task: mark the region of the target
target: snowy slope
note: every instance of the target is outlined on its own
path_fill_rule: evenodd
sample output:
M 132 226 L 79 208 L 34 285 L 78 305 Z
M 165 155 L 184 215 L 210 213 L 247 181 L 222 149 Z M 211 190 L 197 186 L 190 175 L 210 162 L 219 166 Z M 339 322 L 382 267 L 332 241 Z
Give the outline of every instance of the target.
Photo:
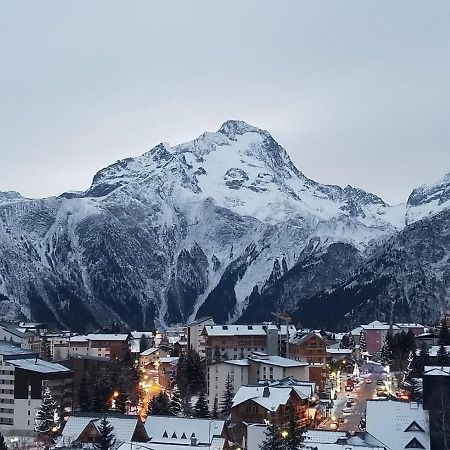
M 239 121 L 228 121 L 215 133 L 207 132 L 190 142 L 176 146 L 160 144 L 139 157 L 119 161 L 97 172 L 88 191 L 65 193 L 56 198 L 29 200 L 14 192 L 0 193 L 0 311 L 9 317 L 30 317 L 71 325 L 84 315 L 86 327 L 93 327 L 109 319 L 118 318 L 133 326 L 150 326 L 154 323 L 178 323 L 205 313 L 214 315 L 217 320 L 236 320 L 248 306 L 252 293 L 264 293 L 305 259 L 319 258 L 334 275 L 319 279 L 312 289 L 301 290 L 300 295 L 311 295 L 346 275 L 339 267 L 351 258 L 358 261 L 369 256 L 378 245 L 399 232 L 405 225 L 405 220 L 419 220 L 425 213 L 412 212 L 419 202 L 423 212 L 434 199 L 434 194 L 420 195 L 420 202 L 410 198 L 407 205 L 390 206 L 377 196 L 351 186 L 324 185 L 309 179 L 293 165 L 287 153 L 268 132 Z M 332 244 L 343 244 L 344 252 L 327 250 Z M 315 275 L 308 269 L 308 278 Z

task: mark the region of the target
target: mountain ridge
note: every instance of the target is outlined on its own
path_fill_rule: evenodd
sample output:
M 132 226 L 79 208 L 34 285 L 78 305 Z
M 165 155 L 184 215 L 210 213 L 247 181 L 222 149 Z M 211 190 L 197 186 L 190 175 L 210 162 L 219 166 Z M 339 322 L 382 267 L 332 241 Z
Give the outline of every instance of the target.
M 162 142 L 140 156 L 118 161 L 96 172 L 90 187 L 85 192 L 70 192 L 44 199 L 26 199 L 17 194 L 0 193 L 0 295 L 0 312 L 7 317 L 41 318 L 71 327 L 70 315 L 89 317 L 85 326 L 93 327 L 113 317 L 135 327 L 184 322 L 204 313 L 211 313 L 219 321 L 235 321 L 256 307 L 256 298 L 295 311 L 302 302 L 350 276 L 349 269 L 357 270 L 377 248 L 408 226 L 446 210 L 447 205 L 444 177 L 437 188 L 423 186 L 403 205 L 390 206 L 376 195 L 348 185 L 344 187 L 321 184 L 308 178 L 292 163 L 286 150 L 266 131 L 240 121 L 226 121 L 216 133 L 206 132 L 192 141 L 174 146 Z M 291 283 L 294 275 L 310 284 L 311 290 L 299 285 L 289 291 L 296 300 L 267 296 L 286 278 Z M 326 270 L 326 274 L 314 273 L 314 263 Z M 435 201 L 439 191 L 443 202 Z M 13 266 L 18 274 L 10 273 Z

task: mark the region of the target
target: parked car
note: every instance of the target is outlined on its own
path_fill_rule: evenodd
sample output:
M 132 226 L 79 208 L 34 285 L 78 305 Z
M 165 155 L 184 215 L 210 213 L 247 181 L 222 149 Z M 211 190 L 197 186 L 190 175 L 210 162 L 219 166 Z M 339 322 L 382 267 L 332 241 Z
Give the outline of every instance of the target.
M 343 411 L 342 409 L 343 414 L 351 414 L 352 410 L 350 409 L 352 408 L 346 407 L 344 409 L 343 407 Z
M 380 379 L 378 379 L 377 382 L 377 386 L 384 386 L 384 381 Z

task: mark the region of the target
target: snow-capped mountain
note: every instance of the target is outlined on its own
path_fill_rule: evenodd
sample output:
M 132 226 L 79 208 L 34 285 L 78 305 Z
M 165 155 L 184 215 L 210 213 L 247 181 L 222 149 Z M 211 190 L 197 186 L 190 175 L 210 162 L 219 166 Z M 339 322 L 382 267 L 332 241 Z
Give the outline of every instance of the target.
M 193 141 L 173 147 L 162 143 L 139 157 L 122 160 L 98 172 L 87 192 L 67 192 L 56 198 L 26 199 L 14 192 L 0 193 L 0 314 L 7 318 L 30 317 L 80 328 L 91 327 L 116 317 L 135 327 L 183 322 L 201 314 L 211 314 L 220 322 L 247 317 L 260 304 L 293 310 L 304 300 L 343 281 L 373 255 L 382 243 L 396 237 L 403 227 L 439 210 L 423 206 L 436 201 L 437 189 L 422 187 L 412 193 L 407 205 L 391 207 L 375 195 L 356 188 L 321 184 L 309 179 L 293 165 L 287 153 L 268 132 L 239 121 L 228 121 L 215 133 L 206 132 Z

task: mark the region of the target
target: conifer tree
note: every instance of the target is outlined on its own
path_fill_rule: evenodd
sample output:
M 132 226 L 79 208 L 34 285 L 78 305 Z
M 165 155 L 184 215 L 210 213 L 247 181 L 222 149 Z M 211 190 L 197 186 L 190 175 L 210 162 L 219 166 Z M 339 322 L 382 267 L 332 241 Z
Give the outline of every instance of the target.
M 80 386 L 78 398 L 78 405 L 81 412 L 84 412 L 89 411 L 89 402 L 90 400 L 88 388 L 87 386 L 87 382 L 85 377 L 83 377 L 81 381 Z
M 221 409 L 221 413 L 224 417 L 228 416 L 229 413 L 232 407 L 233 397 L 234 399 L 234 388 L 233 383 L 232 383 L 230 374 L 228 373 L 225 385 L 225 390 L 222 396 L 221 404 L 220 405 Z
M 5 440 L 3 434 L 0 433 L 0 450 L 8 450 L 8 448 L 5 442 Z
M 444 345 L 441 344 L 437 352 L 436 357 L 436 361 L 438 365 L 443 367 L 446 366 L 450 365 L 450 358 L 448 353 Z
M 103 416 L 98 427 L 99 434 L 97 440 L 92 446 L 97 450 L 110 450 L 115 446 L 116 440 L 113 432 L 114 428 L 109 422 L 105 416 Z
M 41 348 L 40 353 L 42 358 L 46 361 L 50 361 L 51 359 L 51 352 L 50 343 L 46 335 L 41 336 Z
M 191 398 L 190 395 L 186 395 L 186 396 L 182 398 L 182 412 L 183 416 L 188 417 L 192 417 L 193 413 L 191 402 Z
M 195 417 L 204 418 L 208 417 L 209 415 L 208 405 L 206 396 L 204 392 L 201 392 L 199 396 L 197 402 L 195 403 L 194 410 L 194 415 Z
M 41 407 L 37 410 L 35 418 L 35 430 L 39 435 L 44 436 L 48 436 L 51 440 L 54 434 L 59 430 L 60 426 L 60 419 L 58 413 L 58 406 L 51 394 L 50 388 L 47 386 L 45 389 L 43 394 Z
M 289 421 L 287 429 L 286 428 L 287 434 L 284 440 L 284 450 L 296 450 L 303 446 L 302 444 L 303 440 L 303 429 L 300 427 L 298 414 L 293 406 L 291 406 L 289 417 Z
M 140 353 L 141 353 L 150 348 L 150 341 L 147 335 L 146 334 L 142 334 L 139 343 L 139 347 Z
M 172 397 L 170 403 L 170 410 L 172 415 L 177 416 L 181 414 L 182 410 L 182 401 L 180 392 L 177 386 L 175 385 L 172 391 Z
M 217 396 L 215 396 L 213 404 L 213 408 L 211 413 L 211 417 L 214 419 L 218 419 L 219 415 L 218 406 L 218 400 Z
M 170 416 L 171 414 L 170 402 L 168 397 L 165 392 L 162 391 L 150 401 L 149 408 L 149 415 L 164 416 Z
M 284 450 L 284 444 L 279 427 L 274 423 L 270 423 L 267 427 L 265 434 L 265 438 L 263 442 L 260 446 L 260 450 Z
M 360 351 L 361 353 L 365 353 L 367 350 L 367 346 L 365 334 L 363 329 L 360 333 Z
M 392 342 L 392 338 L 390 334 L 389 333 L 385 341 L 381 350 L 381 358 L 382 362 L 385 366 L 390 365 L 392 365 L 393 361 Z

